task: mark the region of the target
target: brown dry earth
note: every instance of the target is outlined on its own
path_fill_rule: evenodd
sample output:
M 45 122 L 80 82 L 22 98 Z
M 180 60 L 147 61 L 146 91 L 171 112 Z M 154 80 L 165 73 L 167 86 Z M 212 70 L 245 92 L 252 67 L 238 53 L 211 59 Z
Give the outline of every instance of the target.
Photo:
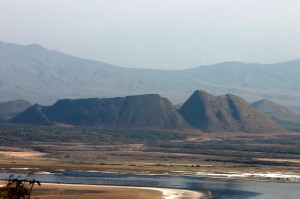
M 62 199 L 83 199 L 87 198 L 92 199 L 130 199 L 163 199 L 162 192 L 154 190 L 147 190 L 135 188 L 117 187 L 96 186 L 72 185 L 58 185 L 42 184 L 42 187 L 35 187 L 32 193 L 32 198 L 47 199 L 59 198 Z
M 51 199 L 55 198 L 66 199 L 87 199 L 85 198 L 94 199 L 151 199 L 196 199 L 203 198 L 207 193 L 203 193 L 194 191 L 173 189 L 162 188 L 140 187 L 111 186 L 95 185 L 88 185 L 66 184 L 62 184 L 42 183 L 42 186 L 35 185 L 32 191 L 31 198 L 36 199 Z M 0 187 L 5 185 L 5 182 L 0 182 Z

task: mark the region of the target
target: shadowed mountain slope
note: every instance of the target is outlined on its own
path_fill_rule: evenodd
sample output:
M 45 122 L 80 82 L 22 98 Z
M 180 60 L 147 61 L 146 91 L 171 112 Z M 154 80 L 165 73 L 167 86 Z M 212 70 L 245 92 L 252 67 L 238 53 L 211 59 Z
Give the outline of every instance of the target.
M 260 112 L 256 110 L 247 102 L 241 98 L 231 94 L 223 95 L 215 97 L 216 96 L 211 95 L 204 91 L 195 91 L 191 97 L 183 104 L 179 111 L 184 117 L 190 125 L 196 128 L 204 131 L 213 132 L 224 132 L 228 131 L 233 132 L 249 132 L 256 133 L 279 132 L 286 131 L 283 129 L 270 119 Z
M 144 95 L 101 99 L 96 98 L 72 100 L 68 99 L 60 100 L 51 106 L 34 106 L 11 120 L 12 122 L 23 123 L 29 123 L 25 118 L 32 118 L 32 124 L 37 124 L 45 116 L 48 121 L 76 125 L 97 125 L 107 127 L 117 127 L 163 129 L 184 129 L 188 128 L 188 125 L 182 116 L 177 111 L 175 108 L 167 99 L 155 94 Z M 35 111 L 28 111 L 32 109 Z
M 5 119 L 9 119 L 13 117 L 27 109 L 27 108 L 31 106 L 30 102 L 23 100 L 10 100 L 12 101 L 2 102 L 0 104 L 0 118 Z
M 299 115 L 288 109 L 270 100 L 264 99 L 251 103 L 253 107 L 259 110 L 268 116 L 274 121 L 281 126 L 289 130 L 294 131 L 300 131 L 300 115 Z
M 36 104 L 32 106 L 28 108 L 28 109 L 14 117 L 10 120 L 10 122 L 26 124 L 45 125 L 51 125 L 53 124 L 43 112 L 43 108 L 41 105 L 37 104 Z

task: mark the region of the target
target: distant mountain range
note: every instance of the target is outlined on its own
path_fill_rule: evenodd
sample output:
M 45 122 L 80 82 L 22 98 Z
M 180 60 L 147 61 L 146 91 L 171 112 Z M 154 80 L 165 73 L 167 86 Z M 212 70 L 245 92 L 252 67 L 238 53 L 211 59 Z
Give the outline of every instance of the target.
M 299 115 L 288 109 L 270 100 L 264 99 L 252 103 L 253 107 L 259 110 L 268 116 L 274 121 L 281 126 L 291 131 L 300 131 L 300 115 Z
M 208 66 L 203 66 L 191 69 L 183 70 L 163 70 L 141 69 L 126 68 L 115 66 L 101 62 L 78 58 L 58 52 L 46 49 L 37 44 L 25 45 L 27 46 L 0 42 L 0 101 L 8 101 L 14 99 L 25 99 L 33 103 L 38 103 L 46 105 L 52 104 L 59 99 L 66 98 L 114 97 L 118 96 L 137 95 L 151 93 L 157 93 L 166 97 L 176 104 L 184 102 L 193 91 L 199 89 L 208 91 L 214 94 L 220 94 L 231 93 L 242 97 L 250 101 L 266 98 L 286 106 L 292 107 L 294 111 L 300 110 L 300 60 L 293 61 L 275 64 L 248 64 L 240 62 L 229 62 Z
M 60 100 L 53 105 L 49 106 L 43 106 L 36 104 L 32 106 L 23 112 L 11 119 L 10 122 L 19 123 L 43 125 L 93 125 L 114 128 L 137 128 L 167 130 L 187 130 L 193 128 L 208 132 L 250 132 L 255 133 L 278 132 L 282 132 L 286 131 L 266 116 L 259 111 L 255 109 L 247 102 L 241 98 L 233 95 L 220 96 L 216 97 L 203 91 L 195 91 L 193 95 L 185 102 L 178 112 L 170 101 L 156 94 L 141 95 L 113 98 L 105 98 L 101 99 L 95 98 L 71 100 L 70 99 Z

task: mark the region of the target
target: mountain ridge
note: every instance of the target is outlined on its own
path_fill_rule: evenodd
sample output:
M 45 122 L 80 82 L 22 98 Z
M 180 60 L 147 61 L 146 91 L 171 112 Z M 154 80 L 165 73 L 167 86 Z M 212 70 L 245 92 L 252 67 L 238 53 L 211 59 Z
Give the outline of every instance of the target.
M 39 122 L 43 125 L 52 125 L 56 123 L 61 123 L 71 125 L 92 125 L 117 128 L 135 128 L 166 129 L 187 129 L 188 125 L 181 115 L 176 110 L 169 100 L 156 94 L 150 94 L 146 95 L 142 95 L 101 99 L 97 98 L 81 99 L 72 100 L 70 99 L 59 100 L 54 104 L 50 106 L 41 106 L 36 104 L 9 121 L 16 123 L 39 124 Z
M 291 131 L 300 131 L 300 115 L 299 115 L 288 109 L 270 100 L 267 99 L 263 99 L 252 103 L 251 105 L 255 108 L 259 110 L 268 116 L 279 125 Z
M 191 126 L 196 128 L 202 131 L 215 132 L 249 132 L 253 133 L 270 132 L 281 132 L 286 131 L 260 112 L 251 107 L 249 103 L 243 99 L 237 96 L 230 94 L 222 95 L 218 96 L 214 96 L 204 91 L 196 90 L 191 96 L 182 106 L 179 111 Z
M 148 69 L 126 68 L 112 65 L 98 61 L 93 61 L 76 57 L 55 51 L 49 50 L 36 44 L 27 46 L 14 44 L 7 44 L 2 42 L 0 45 L 0 101 L 7 101 L 13 99 L 26 99 L 33 103 L 48 104 L 54 103 L 57 99 L 66 98 L 114 97 L 118 96 L 137 95 L 151 93 L 157 93 L 168 98 L 174 103 L 181 103 L 195 90 L 200 89 L 205 90 L 218 95 L 226 93 L 232 93 L 240 96 L 250 101 L 255 101 L 263 98 L 267 98 L 289 107 L 295 107 L 296 111 L 300 105 L 300 61 L 297 60 L 275 64 L 263 64 L 235 62 L 227 62 L 188 69 L 180 70 L 168 70 Z
M 156 94 L 150 94 L 111 98 L 66 99 L 60 100 L 50 106 L 42 106 L 37 103 L 10 120 L 9 122 L 42 125 L 53 125 L 58 124 L 82 126 L 98 126 L 112 128 L 133 128 L 183 131 L 195 129 L 208 132 L 249 132 L 253 133 L 280 132 L 285 132 L 285 130 L 277 125 L 262 113 L 252 108 L 250 104 L 240 97 L 230 94 L 219 96 L 214 96 L 204 91 L 196 90 L 178 111 L 168 99 Z
M 14 116 L 22 112 L 31 106 L 30 102 L 27 102 L 29 101 L 18 99 L 20 100 L 13 100 L 5 102 L 0 102 L 0 119 L 4 119 L 3 120 L 12 118 Z

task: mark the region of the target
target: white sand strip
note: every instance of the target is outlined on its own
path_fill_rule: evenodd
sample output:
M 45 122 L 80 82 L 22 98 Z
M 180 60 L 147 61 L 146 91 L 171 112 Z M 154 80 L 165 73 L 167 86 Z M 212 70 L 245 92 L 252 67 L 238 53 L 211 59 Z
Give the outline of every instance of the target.
M 299 181 L 300 179 L 300 175 L 298 174 L 285 174 L 276 172 L 272 173 L 243 173 L 239 172 L 235 173 L 216 173 L 200 172 L 196 172 L 195 175 L 202 176 L 217 177 L 236 178 L 255 178 L 259 178 L 282 179 L 288 179 L 291 181 Z
M 204 198 L 205 194 L 204 194 L 200 192 L 185 190 L 174 189 L 164 188 L 151 188 L 143 187 L 139 187 L 137 188 L 143 189 L 156 190 L 162 192 L 164 199 L 199 199 Z

